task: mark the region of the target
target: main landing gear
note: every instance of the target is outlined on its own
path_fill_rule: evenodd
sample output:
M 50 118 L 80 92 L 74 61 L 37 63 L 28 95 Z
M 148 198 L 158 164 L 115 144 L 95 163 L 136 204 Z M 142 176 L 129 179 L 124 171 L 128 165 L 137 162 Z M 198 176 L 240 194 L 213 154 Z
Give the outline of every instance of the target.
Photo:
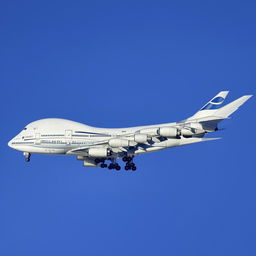
M 120 166 L 116 161 L 116 159 L 111 159 L 111 162 L 108 167 L 109 170 L 114 169 L 118 171 L 122 168 Z
M 96 158 L 95 160 L 96 164 L 102 163 L 100 165 L 101 168 L 107 168 L 111 170 L 112 169 L 116 169 L 118 172 L 121 168 L 120 166 L 116 161 L 116 159 L 111 159 L 110 158 L 111 162 L 108 166 L 105 162 L 106 159 L 101 158 L 103 159 Z
M 134 162 L 133 161 L 133 157 L 128 157 L 126 156 L 122 159 L 125 163 L 126 161 L 125 170 L 129 170 L 136 171 L 137 169 L 137 168 Z
M 121 169 L 120 165 L 117 163 L 110 163 L 108 167 L 109 170 L 114 169 L 118 171 Z
M 31 153 L 27 152 L 24 152 L 23 155 L 25 156 L 25 160 L 26 162 L 30 162 Z
M 115 158 L 109 159 L 104 159 L 96 158 L 95 161 L 97 164 L 101 164 L 99 166 L 102 168 L 108 168 L 110 170 L 114 169 L 118 171 L 121 170 L 121 167 L 117 162 Z M 124 156 L 122 160 L 126 163 L 125 167 L 123 168 L 126 170 L 130 170 L 135 171 L 138 169 L 133 161 L 133 157 Z M 110 160 L 111 162 L 108 166 L 105 162 L 105 160 Z

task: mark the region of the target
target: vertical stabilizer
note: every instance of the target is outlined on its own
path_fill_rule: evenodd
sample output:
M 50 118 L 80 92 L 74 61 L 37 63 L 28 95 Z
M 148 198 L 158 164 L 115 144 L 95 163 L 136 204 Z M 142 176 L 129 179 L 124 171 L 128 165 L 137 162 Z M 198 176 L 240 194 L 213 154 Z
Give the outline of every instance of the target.
M 208 116 L 213 116 L 214 114 L 222 105 L 229 92 L 230 91 L 222 91 L 220 92 L 208 102 L 196 113 L 191 117 L 186 120 L 202 118 Z

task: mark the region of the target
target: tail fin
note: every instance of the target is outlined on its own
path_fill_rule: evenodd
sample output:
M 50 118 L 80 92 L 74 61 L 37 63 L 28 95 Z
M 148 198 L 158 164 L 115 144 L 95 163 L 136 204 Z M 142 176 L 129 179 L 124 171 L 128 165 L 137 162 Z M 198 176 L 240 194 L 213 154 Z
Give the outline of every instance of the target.
M 219 109 L 224 101 L 229 92 L 230 91 L 221 91 L 207 103 L 197 112 L 191 117 L 186 120 L 197 119 L 209 116 L 213 116 L 217 109 Z
M 251 95 L 247 95 L 243 96 L 228 104 L 222 107 L 220 107 L 228 93 L 228 91 L 223 91 L 218 94 L 210 101 L 199 110 L 199 111 L 189 118 L 184 121 L 187 122 L 199 122 L 205 125 L 206 126 L 208 126 L 208 130 L 213 130 L 217 128 L 217 124 L 222 120 L 226 119 L 227 118 L 249 99 L 253 96 Z

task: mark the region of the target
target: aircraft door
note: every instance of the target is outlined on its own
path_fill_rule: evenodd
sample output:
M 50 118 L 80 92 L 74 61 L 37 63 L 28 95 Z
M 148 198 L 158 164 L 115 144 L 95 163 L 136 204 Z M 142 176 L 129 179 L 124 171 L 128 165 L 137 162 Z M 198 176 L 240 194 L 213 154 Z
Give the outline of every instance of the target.
M 35 144 L 37 145 L 41 144 L 41 137 L 40 133 L 35 133 Z
M 67 144 L 71 144 L 72 136 L 72 130 L 65 130 L 65 134 L 66 142 Z

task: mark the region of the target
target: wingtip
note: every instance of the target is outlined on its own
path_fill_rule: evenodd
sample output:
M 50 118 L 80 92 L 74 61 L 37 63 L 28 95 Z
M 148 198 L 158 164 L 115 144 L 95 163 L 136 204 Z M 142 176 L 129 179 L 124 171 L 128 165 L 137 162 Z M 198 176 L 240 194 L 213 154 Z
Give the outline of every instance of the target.
M 241 97 L 242 100 L 246 101 L 250 99 L 253 95 L 245 95 Z
M 203 141 L 207 141 L 218 140 L 223 139 L 220 137 L 216 137 L 218 138 L 202 138 Z

